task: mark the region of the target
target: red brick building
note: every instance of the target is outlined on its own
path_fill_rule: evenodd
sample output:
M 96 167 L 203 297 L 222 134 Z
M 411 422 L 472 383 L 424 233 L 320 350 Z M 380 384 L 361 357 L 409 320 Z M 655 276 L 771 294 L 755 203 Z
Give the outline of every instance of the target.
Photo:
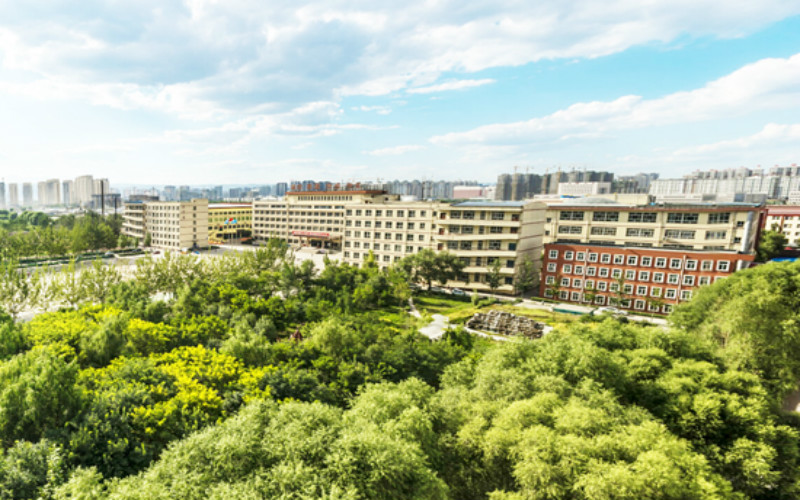
M 540 284 L 540 292 L 542 296 L 576 303 L 593 304 L 598 306 L 609 305 L 634 311 L 667 314 L 675 304 L 691 299 L 693 292 L 699 287 L 725 277 L 740 269 L 745 268 L 754 260 L 754 256 L 730 251 L 698 251 L 656 248 L 638 248 L 572 243 L 546 243 Z

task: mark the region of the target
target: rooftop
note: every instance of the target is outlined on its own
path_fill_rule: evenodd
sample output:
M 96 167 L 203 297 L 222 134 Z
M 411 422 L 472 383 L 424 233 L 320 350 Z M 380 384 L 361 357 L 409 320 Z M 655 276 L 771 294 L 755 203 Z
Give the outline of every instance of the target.
M 488 208 L 497 207 L 501 208 L 508 207 L 522 207 L 530 201 L 492 201 L 488 200 L 484 201 L 476 200 L 474 201 L 467 201 L 456 203 L 451 205 L 452 207 L 475 208 Z

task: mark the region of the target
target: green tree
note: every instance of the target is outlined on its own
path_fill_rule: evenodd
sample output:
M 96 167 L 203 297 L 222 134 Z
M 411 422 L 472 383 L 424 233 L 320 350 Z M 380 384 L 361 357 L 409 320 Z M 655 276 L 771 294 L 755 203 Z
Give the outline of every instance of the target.
M 500 259 L 496 258 L 489 266 L 488 271 L 486 274 L 486 282 L 492 293 L 494 293 L 499 287 L 502 282 L 503 278 L 501 274 L 501 264 Z
M 410 255 L 402 259 L 399 263 L 399 267 L 404 270 L 412 282 L 423 282 L 429 290 L 433 284 L 437 282 L 443 285 L 448 281 L 456 278 L 464 267 L 464 264 L 456 255 L 449 252 L 439 252 L 429 249 L 424 249 L 414 254 Z
M 757 260 L 760 262 L 765 262 L 780 255 L 786 246 L 788 241 L 785 235 L 779 231 L 776 225 L 773 225 L 772 229 L 763 232 L 758 245 L 757 254 Z
M 514 285 L 516 293 L 525 295 L 534 290 L 538 284 L 538 274 L 534 263 L 528 255 L 525 255 L 520 263 L 518 264 L 516 276 L 514 280 Z

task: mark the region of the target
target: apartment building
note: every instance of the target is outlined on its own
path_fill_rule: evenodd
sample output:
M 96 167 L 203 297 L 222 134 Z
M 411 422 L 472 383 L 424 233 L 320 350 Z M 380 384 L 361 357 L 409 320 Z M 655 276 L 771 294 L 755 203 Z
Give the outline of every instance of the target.
M 251 203 L 217 203 L 219 204 L 208 204 L 208 222 L 209 244 L 220 243 L 251 236 L 253 227 L 253 207 Z
M 631 248 L 573 243 L 546 243 L 540 286 L 541 295 L 550 298 L 556 297 L 563 301 L 601 306 L 610 305 L 634 311 L 667 314 L 679 303 L 691 299 L 696 288 L 712 283 L 748 266 L 754 259 L 753 254 L 743 254 L 732 251 L 692 251 L 661 248 Z
M 628 205 L 601 198 L 587 198 L 579 200 L 549 204 L 545 224 L 545 242 L 581 243 L 635 247 L 667 248 L 689 250 L 721 250 L 751 253 L 755 251 L 764 210 L 761 205 L 740 203 L 722 204 L 695 204 L 673 205 L 662 204 Z
M 441 206 L 436 217 L 434 240 L 437 250 L 447 250 L 458 256 L 465 265 L 461 277 L 449 285 L 485 291 L 490 289 L 486 277 L 496 260 L 500 260 L 502 280 L 497 292 L 514 293 L 515 278 L 525 260 L 530 260 L 538 273 L 543 248 L 545 205 L 539 202 L 509 201 L 469 201 L 455 204 Z
M 796 247 L 800 246 L 800 205 L 775 205 L 766 207 L 766 213 L 764 218 L 763 229 L 770 230 L 774 228 L 781 232 L 786 236 L 788 245 Z
M 140 242 L 144 241 L 149 233 L 151 241 L 151 246 L 169 250 L 180 250 L 188 248 L 204 248 L 208 246 L 208 218 L 209 212 L 208 201 L 204 199 L 196 199 L 185 202 L 139 201 L 126 203 L 122 230 L 123 234 L 137 238 Z
M 513 293 L 515 276 L 524 260 L 530 259 L 538 272 L 541 260 L 545 205 L 537 202 L 468 202 L 449 204 L 432 201 L 402 201 L 400 197 L 380 190 L 358 191 L 290 192 L 283 200 L 260 200 L 253 203 L 253 220 L 254 240 L 260 243 L 272 238 L 282 239 L 296 246 L 311 246 L 342 251 L 343 261 L 353 264 L 359 264 L 372 252 L 380 266 L 386 266 L 423 249 L 448 250 L 460 257 L 466 266 L 462 278 L 447 285 L 487 291 L 486 276 L 496 259 L 502 263 L 503 281 L 497 292 Z

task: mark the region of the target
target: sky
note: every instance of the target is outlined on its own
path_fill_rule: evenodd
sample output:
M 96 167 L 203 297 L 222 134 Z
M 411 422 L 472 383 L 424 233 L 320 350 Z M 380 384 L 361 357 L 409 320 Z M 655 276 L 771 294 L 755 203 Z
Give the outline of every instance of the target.
M 412 178 L 491 181 L 517 167 L 533 173 L 576 168 L 612 171 L 619 175 L 652 172 L 675 178 L 698 169 L 800 164 L 800 0 L 437 0 L 417 1 L 155 0 L 117 1 L 0 0 L 0 177 L 9 183 L 92 175 L 109 178 L 112 184 L 262 184 L 293 180 L 370 181 Z

